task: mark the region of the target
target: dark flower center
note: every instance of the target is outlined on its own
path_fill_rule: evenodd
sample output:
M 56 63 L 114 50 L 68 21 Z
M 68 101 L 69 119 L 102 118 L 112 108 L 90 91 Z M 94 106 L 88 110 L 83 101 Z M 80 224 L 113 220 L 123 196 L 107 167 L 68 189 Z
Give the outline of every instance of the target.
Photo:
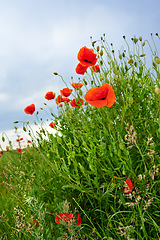
M 84 59 L 85 62 L 90 63 L 92 62 L 86 59 Z

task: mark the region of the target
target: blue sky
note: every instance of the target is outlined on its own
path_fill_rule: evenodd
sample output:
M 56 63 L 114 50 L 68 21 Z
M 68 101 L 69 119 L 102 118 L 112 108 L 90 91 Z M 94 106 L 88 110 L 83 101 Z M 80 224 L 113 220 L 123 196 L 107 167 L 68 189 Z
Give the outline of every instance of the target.
M 80 48 L 84 46 L 91 47 L 90 35 L 95 40 L 99 39 L 105 32 L 108 43 L 112 42 L 117 50 L 124 44 L 122 36 L 125 35 L 128 40 L 135 35 L 139 37 L 141 34 L 144 39 L 149 39 L 151 33 L 159 32 L 160 0 L 144 1 L 115 0 L 111 1 L 83 0 L 79 1 L 73 0 L 61 0 L 57 1 L 51 0 L 16 0 L 12 1 L 6 0 L 4 1 L 0 0 L 0 132 L 8 130 L 13 128 L 13 121 L 17 120 L 24 121 L 28 120 L 33 121 L 35 116 L 29 116 L 24 113 L 24 108 L 33 102 L 36 106 L 36 110 L 43 106 L 45 101 L 44 96 L 47 91 L 53 91 L 59 94 L 59 90 L 65 86 L 59 78 L 53 75 L 54 70 L 62 75 L 67 82 L 70 82 L 71 76 L 76 81 L 80 76 L 75 73 L 75 68 L 78 62 L 77 58 L 77 54 Z M 55 103 L 48 103 L 55 110 Z M 43 115 L 44 119 L 48 116 Z

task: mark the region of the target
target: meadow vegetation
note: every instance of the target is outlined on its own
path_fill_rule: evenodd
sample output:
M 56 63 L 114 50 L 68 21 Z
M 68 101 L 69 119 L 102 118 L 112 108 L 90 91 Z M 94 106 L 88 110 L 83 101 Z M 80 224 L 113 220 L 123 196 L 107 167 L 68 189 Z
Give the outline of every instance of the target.
M 1 239 L 44 239 L 48 240 L 73 239 L 71 240 L 99 239 L 116 240 L 120 239 L 135 240 L 142 240 L 160 239 L 160 177 L 159 173 L 160 161 L 160 74 L 159 68 L 160 60 L 155 42 L 160 40 L 158 33 L 153 37 L 152 33 L 150 41 L 134 37 L 128 42 L 124 36 L 124 48 L 116 52 L 112 44 L 108 44 L 104 35 L 98 41 L 92 41 L 91 48 L 82 47 L 78 54 L 79 63 L 76 68 L 76 73 L 80 75 L 77 80 L 71 78 L 72 82 L 67 84 L 58 73 L 54 71 L 54 76 L 63 80 L 64 87 L 58 94 L 49 89 L 45 96 L 46 102 L 42 109 L 37 109 L 33 103 L 25 108 L 25 113 L 35 116 L 41 127 L 39 132 L 34 133 L 27 122 L 23 123 L 23 130 L 27 131 L 32 141 L 28 141 L 26 148 L 22 149 L 21 144 L 22 139 L 18 138 L 19 146 L 17 150 L 12 150 L 12 143 L 6 150 L 1 148 L 0 159 L 0 233 Z M 48 101 L 53 101 L 53 105 L 57 105 L 58 112 L 57 116 L 51 111 L 49 126 L 58 131 L 54 134 L 49 133 L 43 124 L 43 120 L 38 118 L 38 111 L 43 111 Z M 5 142 L 5 134 L 1 138 Z

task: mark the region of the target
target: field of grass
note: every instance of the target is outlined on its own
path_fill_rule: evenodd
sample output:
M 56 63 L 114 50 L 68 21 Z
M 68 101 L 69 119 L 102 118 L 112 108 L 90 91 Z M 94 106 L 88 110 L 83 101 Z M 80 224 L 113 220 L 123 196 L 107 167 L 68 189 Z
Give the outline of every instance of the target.
M 55 77 L 60 77 L 64 83 L 64 89 L 59 93 L 48 92 L 45 97 L 47 101 L 53 101 L 53 104 L 57 104 L 58 113 L 56 116 L 51 110 L 50 127 L 58 131 L 55 135 L 49 133 L 43 124 L 43 120 L 38 118 L 38 113 L 34 106 L 27 106 L 25 110 L 26 114 L 33 114 L 42 127 L 40 131 L 35 134 L 31 129 L 28 122 L 23 123 L 23 130 L 28 132 L 33 141 L 27 143 L 27 148 L 21 149 L 21 140 L 17 139 L 20 147 L 16 150 L 12 150 L 12 144 L 6 149 L 0 149 L 0 237 L 5 240 L 26 239 L 40 239 L 53 240 L 68 239 L 76 240 L 99 239 L 116 240 L 120 239 L 135 240 L 160 240 L 160 176 L 159 172 L 160 162 L 160 73 L 159 68 L 160 60 L 155 42 L 160 40 L 159 34 L 157 34 L 149 41 L 134 37 L 128 43 L 124 35 L 124 49 L 117 52 L 113 49 L 113 44 L 108 44 L 104 34 L 100 40 L 92 42 L 91 49 L 81 48 L 78 54 L 79 63 L 75 71 L 81 76 L 76 80 L 72 79 L 72 83 L 68 86 L 59 74 L 55 72 Z M 5 141 L 5 134 L 1 139 Z M 151 63 L 147 65 L 147 60 Z

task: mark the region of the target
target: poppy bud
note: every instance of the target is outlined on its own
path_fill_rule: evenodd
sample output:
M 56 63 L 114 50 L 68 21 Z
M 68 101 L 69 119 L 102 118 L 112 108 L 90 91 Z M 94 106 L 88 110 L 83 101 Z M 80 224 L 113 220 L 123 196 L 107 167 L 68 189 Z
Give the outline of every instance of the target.
M 58 73 L 57 72 L 53 72 L 54 75 L 58 75 Z
M 47 105 L 45 102 L 44 105 Z
M 103 50 L 101 48 L 100 52 L 100 56 L 103 56 Z
M 144 43 L 143 41 L 142 46 L 145 46 L 145 42 Z
M 28 119 L 27 124 L 29 124 L 29 120 Z
M 146 54 L 141 54 L 140 57 L 142 57 L 146 56 Z
M 158 56 L 155 56 L 154 61 L 158 64 L 160 64 L 160 60 Z
M 116 76 L 118 73 L 118 72 L 117 68 L 115 68 L 114 67 L 113 72 Z
M 129 64 L 133 63 L 133 61 L 131 57 L 128 61 L 128 65 Z
M 83 94 L 82 90 L 80 88 L 79 93 L 79 95 L 82 96 Z
M 34 121 L 34 124 L 37 125 L 36 121 Z
M 134 62 L 134 66 L 137 67 L 137 62 Z
M 9 146 L 6 146 L 6 151 L 9 151 Z
M 97 47 L 97 51 L 99 52 L 99 48 L 100 49 L 98 45 Z
M 87 85 L 87 81 L 83 80 L 85 85 Z
M 94 45 L 96 42 L 97 41 L 93 41 L 92 44 L 93 47 Z
M 26 129 L 24 125 L 23 127 L 23 131 L 27 132 L 26 131 Z
M 158 36 L 158 33 L 154 34 L 157 36 Z
M 104 76 L 100 76 L 100 81 L 103 81 L 104 80 Z
M 5 142 L 5 139 L 2 135 L 2 141 Z
M 19 122 L 20 121 L 15 121 L 12 123 L 16 123 L 15 124 Z
M 155 93 L 158 95 L 160 91 L 160 90 L 157 86 L 155 89 Z
M 140 35 L 139 40 L 142 41 L 142 36 L 141 37 Z
M 137 38 L 133 38 L 135 39 L 133 40 L 135 44 L 137 43 L 138 39 Z
M 121 61 L 122 57 L 122 56 L 123 55 L 119 54 L 119 58 Z
M 42 109 L 44 108 L 40 107 L 41 110 L 44 110 Z

